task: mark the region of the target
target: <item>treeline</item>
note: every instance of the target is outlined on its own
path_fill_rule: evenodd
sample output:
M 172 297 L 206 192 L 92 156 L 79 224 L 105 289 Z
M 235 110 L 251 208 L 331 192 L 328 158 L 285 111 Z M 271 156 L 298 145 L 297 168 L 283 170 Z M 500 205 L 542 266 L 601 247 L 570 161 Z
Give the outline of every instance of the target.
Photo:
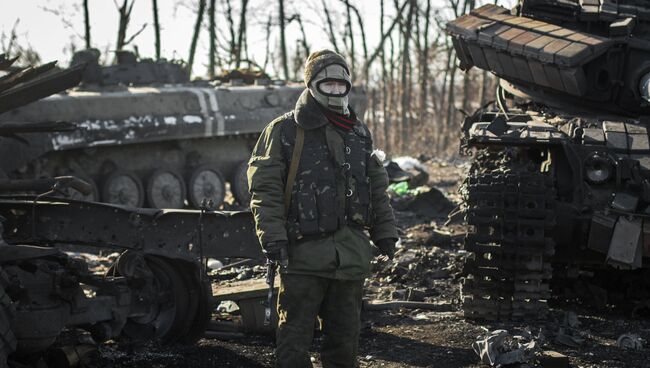
M 466 72 L 459 70 L 451 41 L 444 31 L 447 22 L 489 1 L 469 0 L 177 0 L 174 6 L 190 9 L 195 16 L 192 29 L 180 30 L 188 36 L 187 56 L 180 55 L 194 76 L 211 79 L 228 70 L 247 68 L 262 70 L 274 78 L 297 81 L 301 79 L 303 62 L 313 48 L 308 29 L 315 29 L 328 38 L 329 47 L 344 55 L 349 61 L 354 82 L 365 87 L 370 101 L 364 120 L 373 128 L 376 145 L 393 155 L 404 154 L 449 157 L 457 152 L 459 128 L 464 116 L 493 98 L 495 81 L 491 74 L 475 69 Z M 113 0 L 119 25 L 113 50 L 130 49 L 138 51 L 137 45 L 146 41 L 138 38 L 147 26 L 153 30 L 154 59 L 163 58 L 161 32 L 159 0 Z M 93 42 L 93 16 L 93 2 L 79 0 L 78 21 L 83 20 L 83 46 L 71 45 L 70 52 L 77 47 L 97 47 Z M 151 9 L 150 19 L 132 19 L 135 2 L 148 2 Z M 205 59 L 205 75 L 197 75 L 197 61 Z M 207 58 L 198 51 L 200 40 L 207 41 Z M 379 7 L 379 14 L 364 11 L 371 7 Z M 61 17 L 63 22 L 74 23 L 67 15 Z M 0 37 L 0 46 L 6 50 L 6 42 Z M 259 33 L 263 33 L 264 42 L 259 43 Z M 254 38 L 249 35 L 252 29 L 256 33 Z M 57 9 L 46 9 L 56 14 Z M 256 58 L 251 57 L 254 47 Z

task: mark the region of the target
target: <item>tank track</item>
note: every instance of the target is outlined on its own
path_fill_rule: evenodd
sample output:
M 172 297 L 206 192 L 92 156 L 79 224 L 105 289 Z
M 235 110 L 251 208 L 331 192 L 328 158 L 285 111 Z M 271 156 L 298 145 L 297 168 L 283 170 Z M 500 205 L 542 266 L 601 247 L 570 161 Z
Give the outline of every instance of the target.
M 10 323 L 15 313 L 12 301 L 5 291 L 5 288 L 8 284 L 8 278 L 0 265 L 0 366 L 6 366 L 8 356 L 13 352 L 14 352 L 17 346 L 17 340 Z
M 543 318 L 547 311 L 546 301 L 550 296 L 549 282 L 552 276 L 551 258 L 554 253 L 554 243 L 551 237 L 554 226 L 555 193 L 552 178 L 541 173 L 521 170 L 514 170 L 507 172 L 486 172 L 470 175 L 464 185 L 463 195 L 466 207 L 466 221 L 474 230 L 465 237 L 465 250 L 470 253 L 464 264 L 463 273 L 465 277 L 461 286 L 461 297 L 464 316 L 471 319 L 500 320 Z

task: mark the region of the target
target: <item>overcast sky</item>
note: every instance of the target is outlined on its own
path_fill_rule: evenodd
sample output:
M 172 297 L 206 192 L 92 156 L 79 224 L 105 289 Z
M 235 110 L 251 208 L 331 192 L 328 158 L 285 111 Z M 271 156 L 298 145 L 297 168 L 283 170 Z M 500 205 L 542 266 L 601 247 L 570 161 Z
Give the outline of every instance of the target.
M 70 44 L 74 43 L 79 48 L 83 47 L 83 13 L 81 8 L 82 0 L 3 0 L 10 6 L 5 5 L 0 13 L 0 33 L 9 34 L 17 21 L 18 43 L 28 44 L 41 55 L 43 62 L 58 59 L 63 66 L 68 64 Z M 195 17 L 193 10 L 199 1 L 193 0 L 158 0 L 160 14 L 162 57 L 187 59 Z M 91 36 L 93 45 L 102 51 L 114 49 L 118 24 L 118 13 L 113 0 L 90 0 Z M 261 64 L 264 60 L 266 41 L 265 23 L 271 15 L 277 14 L 276 0 L 249 0 L 249 50 L 255 60 Z M 304 21 L 311 49 L 331 47 L 320 27 L 322 15 L 313 10 L 321 5 L 320 0 L 286 0 L 287 16 L 299 11 Z M 151 0 L 136 0 L 129 27 L 129 35 L 137 31 L 147 22 L 146 29 L 131 43 L 137 46 L 141 56 L 154 57 L 154 51 Z M 353 3 L 359 7 L 366 23 L 369 48 L 374 48 L 379 39 L 379 0 L 358 0 Z M 200 35 L 194 74 L 203 75 L 207 61 L 208 34 L 206 30 Z M 288 46 L 293 49 L 301 33 L 295 22 L 288 27 Z M 335 14 L 344 10 L 339 0 L 327 0 Z M 222 5 L 217 19 L 225 28 Z M 391 1 L 387 1 L 387 12 L 394 14 Z M 272 45 L 277 43 L 278 33 L 272 32 Z M 232 0 L 233 4 L 239 6 L 240 0 Z M 345 19 L 339 18 L 339 22 L 343 25 Z M 223 42 L 226 33 L 220 33 Z M 238 8 L 233 16 L 238 17 Z M 220 5 L 224 0 L 216 0 Z
M 65 66 L 69 63 L 71 43 L 79 49 L 84 47 L 84 34 L 82 0 L 1 0 L 0 23 L 0 36 L 8 36 L 15 25 L 20 45 L 29 45 L 40 54 L 42 61 L 59 60 L 60 65 Z M 196 15 L 194 11 L 197 7 L 198 0 L 158 0 L 161 29 L 162 58 L 187 60 Z M 310 49 L 332 48 L 323 29 L 325 17 L 321 9 L 323 1 L 328 5 L 337 29 L 343 29 L 345 25 L 345 10 L 342 0 L 284 0 L 286 17 L 299 13 L 304 22 Z M 117 3 L 121 4 L 123 0 L 89 0 L 92 45 L 108 56 L 115 46 L 118 23 Z M 277 20 L 277 0 L 249 0 L 248 25 L 249 56 L 261 65 L 264 61 L 266 42 L 266 23 L 270 16 Z M 144 29 L 127 48 L 132 51 L 134 44 L 142 57 L 154 57 L 154 39 L 151 0 L 136 0 L 131 18 L 127 38 L 147 24 Z M 358 7 L 363 17 L 370 54 L 376 48 L 380 38 L 379 26 L 380 10 L 380 0 L 351 0 L 352 4 Z M 208 32 L 205 28 L 200 35 L 194 67 L 194 75 L 205 75 L 209 45 Z M 217 23 L 220 30 L 217 39 L 225 45 L 226 37 L 225 0 L 217 0 Z M 290 51 L 295 49 L 297 40 L 302 37 L 298 25 L 294 22 L 287 27 L 287 44 Z M 433 11 L 440 10 L 443 18 L 449 18 L 448 0 L 431 0 Z M 385 0 L 387 17 L 386 28 L 395 14 L 394 1 Z M 274 26 L 271 35 L 271 50 L 278 55 L 278 27 Z M 233 16 L 237 25 L 240 0 L 231 0 L 235 8 Z M 356 51 L 361 55 L 360 39 L 356 40 Z M 477 6 L 483 3 L 492 3 L 494 0 L 478 0 Z M 513 4 L 516 0 L 499 0 L 503 4 Z M 266 71 L 277 77 L 270 65 Z M 422 5 L 426 4 L 426 0 L 419 0 Z M 203 23 L 207 25 L 207 16 Z

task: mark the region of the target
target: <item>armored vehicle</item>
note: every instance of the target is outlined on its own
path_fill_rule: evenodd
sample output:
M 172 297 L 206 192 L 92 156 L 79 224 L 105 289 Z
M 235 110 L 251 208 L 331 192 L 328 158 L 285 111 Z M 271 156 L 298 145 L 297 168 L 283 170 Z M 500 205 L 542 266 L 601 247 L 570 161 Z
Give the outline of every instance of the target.
M 0 179 L 0 367 L 24 367 L 28 366 L 75 367 L 84 362 L 95 349 L 95 344 L 111 339 L 153 340 L 165 343 L 194 341 L 202 336 L 211 318 L 213 295 L 205 266 L 206 258 L 238 257 L 263 259 L 254 231 L 252 215 L 248 212 L 215 212 L 204 207 L 200 210 L 167 210 L 138 208 L 55 197 L 73 189 L 90 195 L 93 186 L 72 176 L 51 178 L 26 179 Z M 82 67 L 56 71 L 51 63 L 4 74 L 0 78 L 0 114 L 79 84 Z M 28 136 L 49 133 L 72 132 L 76 127 L 66 122 L 32 122 L 14 121 L 0 123 L 0 146 L 16 141 L 23 144 L 35 141 Z M 103 248 L 121 253 L 104 275 L 91 272 L 85 259 L 63 251 L 63 247 L 80 253 Z M 0 72 L 16 61 L 0 54 Z M 40 193 L 36 195 L 5 194 L 16 191 Z
M 604 305 L 616 304 L 630 306 L 639 314 L 649 298 L 650 216 L 650 148 L 648 134 L 650 110 L 650 4 L 645 1 L 575 0 L 524 0 L 511 10 L 495 5 L 485 5 L 449 23 L 447 27 L 462 69 L 478 68 L 489 71 L 500 78 L 496 101 L 491 107 L 480 109 L 462 123 L 461 149 L 474 152 L 474 161 L 462 188 L 465 216 L 470 228 L 464 244 L 471 255 L 466 262 L 462 293 L 464 312 L 467 317 L 487 319 L 529 318 L 543 316 L 552 291 L 561 291 L 563 296 L 577 295 Z M 583 286 L 569 290 L 577 281 Z
M 164 61 L 138 60 L 131 52 L 118 52 L 116 65 L 102 66 L 98 65 L 99 51 L 90 49 L 77 53 L 71 64 L 86 64 L 81 86 L 65 93 L 50 97 L 0 116 L 0 122 L 20 121 L 36 123 L 61 120 L 73 123 L 81 128 L 73 131 L 31 135 L 29 145 L 16 142 L 0 148 L 0 171 L 10 178 L 32 178 L 74 175 L 92 184 L 94 192 L 85 199 L 138 207 L 169 208 L 198 207 L 204 198 L 210 199 L 217 209 L 223 201 L 228 181 L 233 196 L 242 204 L 247 204 L 249 197 L 245 175 L 248 159 L 259 134 L 268 122 L 292 109 L 304 85 L 270 81 L 263 73 L 232 73 L 222 82 L 191 81 L 182 63 Z M 361 117 L 367 105 L 363 89 L 354 86 L 350 101 Z M 255 82 L 247 86 L 243 82 Z

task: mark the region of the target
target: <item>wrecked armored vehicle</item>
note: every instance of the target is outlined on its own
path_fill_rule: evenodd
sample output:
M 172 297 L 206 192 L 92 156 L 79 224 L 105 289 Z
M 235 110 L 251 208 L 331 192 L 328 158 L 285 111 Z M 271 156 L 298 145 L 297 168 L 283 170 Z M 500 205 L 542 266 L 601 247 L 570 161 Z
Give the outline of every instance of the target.
M 139 60 L 130 52 L 119 51 L 116 65 L 102 67 L 98 63 L 99 52 L 91 49 L 77 53 L 71 64 L 86 64 L 81 86 L 65 93 L 42 100 L 0 116 L 0 122 L 22 121 L 35 123 L 60 120 L 73 123 L 81 129 L 30 136 L 29 146 L 17 142 L 0 148 L 0 173 L 12 178 L 28 179 L 66 175 L 75 175 L 92 184 L 94 192 L 83 199 L 139 207 L 164 208 L 199 207 L 203 198 L 209 198 L 217 209 L 223 201 L 228 181 L 231 192 L 239 203 L 246 205 L 249 199 L 246 177 L 247 161 L 259 134 L 268 122 L 292 109 L 304 85 L 271 82 L 262 74 L 248 75 L 231 72 L 226 83 L 199 81 L 190 82 L 185 66 L 176 62 Z M 367 103 L 364 90 L 353 86 L 351 100 L 359 114 L 363 114 Z M 254 85 L 243 85 L 243 81 L 254 82 Z
M 650 148 L 648 132 L 650 112 L 650 5 L 641 1 L 524 0 L 511 10 L 495 5 L 485 5 L 449 23 L 447 27 L 462 69 L 479 68 L 491 72 L 501 79 L 494 107 L 481 108 L 463 121 L 461 146 L 467 153 L 473 149 L 474 161 L 462 188 L 465 216 L 471 230 L 465 239 L 465 247 L 471 254 L 465 265 L 462 295 L 464 312 L 467 317 L 488 319 L 533 318 L 544 314 L 552 290 L 569 295 L 569 285 L 583 282 L 576 294 L 596 300 L 602 305 L 616 304 L 642 308 L 650 296 L 648 265 L 650 254 Z
M 246 212 L 144 209 L 55 197 L 73 188 L 89 195 L 93 186 L 72 176 L 39 179 L 0 179 L 0 367 L 29 366 L 76 367 L 95 351 L 95 344 L 111 339 L 154 340 L 164 343 L 195 341 L 203 335 L 212 313 L 213 292 L 205 268 L 206 258 L 240 257 L 254 259 L 263 258 L 255 236 L 252 215 Z M 0 76 L 0 113 L 74 86 L 81 80 L 82 67 L 54 71 L 52 63 L 41 67 L 29 68 Z M 29 135 L 73 130 L 75 126 L 62 122 L 29 123 L 15 120 L 9 123 L 0 123 L 0 146 L 16 140 L 22 143 L 29 140 Z M 103 276 L 91 272 L 86 261 L 61 249 L 84 251 L 106 249 L 122 253 Z M 0 70 L 5 70 L 16 60 L 0 55 Z M 7 195 L 15 191 L 42 193 L 37 195 Z

